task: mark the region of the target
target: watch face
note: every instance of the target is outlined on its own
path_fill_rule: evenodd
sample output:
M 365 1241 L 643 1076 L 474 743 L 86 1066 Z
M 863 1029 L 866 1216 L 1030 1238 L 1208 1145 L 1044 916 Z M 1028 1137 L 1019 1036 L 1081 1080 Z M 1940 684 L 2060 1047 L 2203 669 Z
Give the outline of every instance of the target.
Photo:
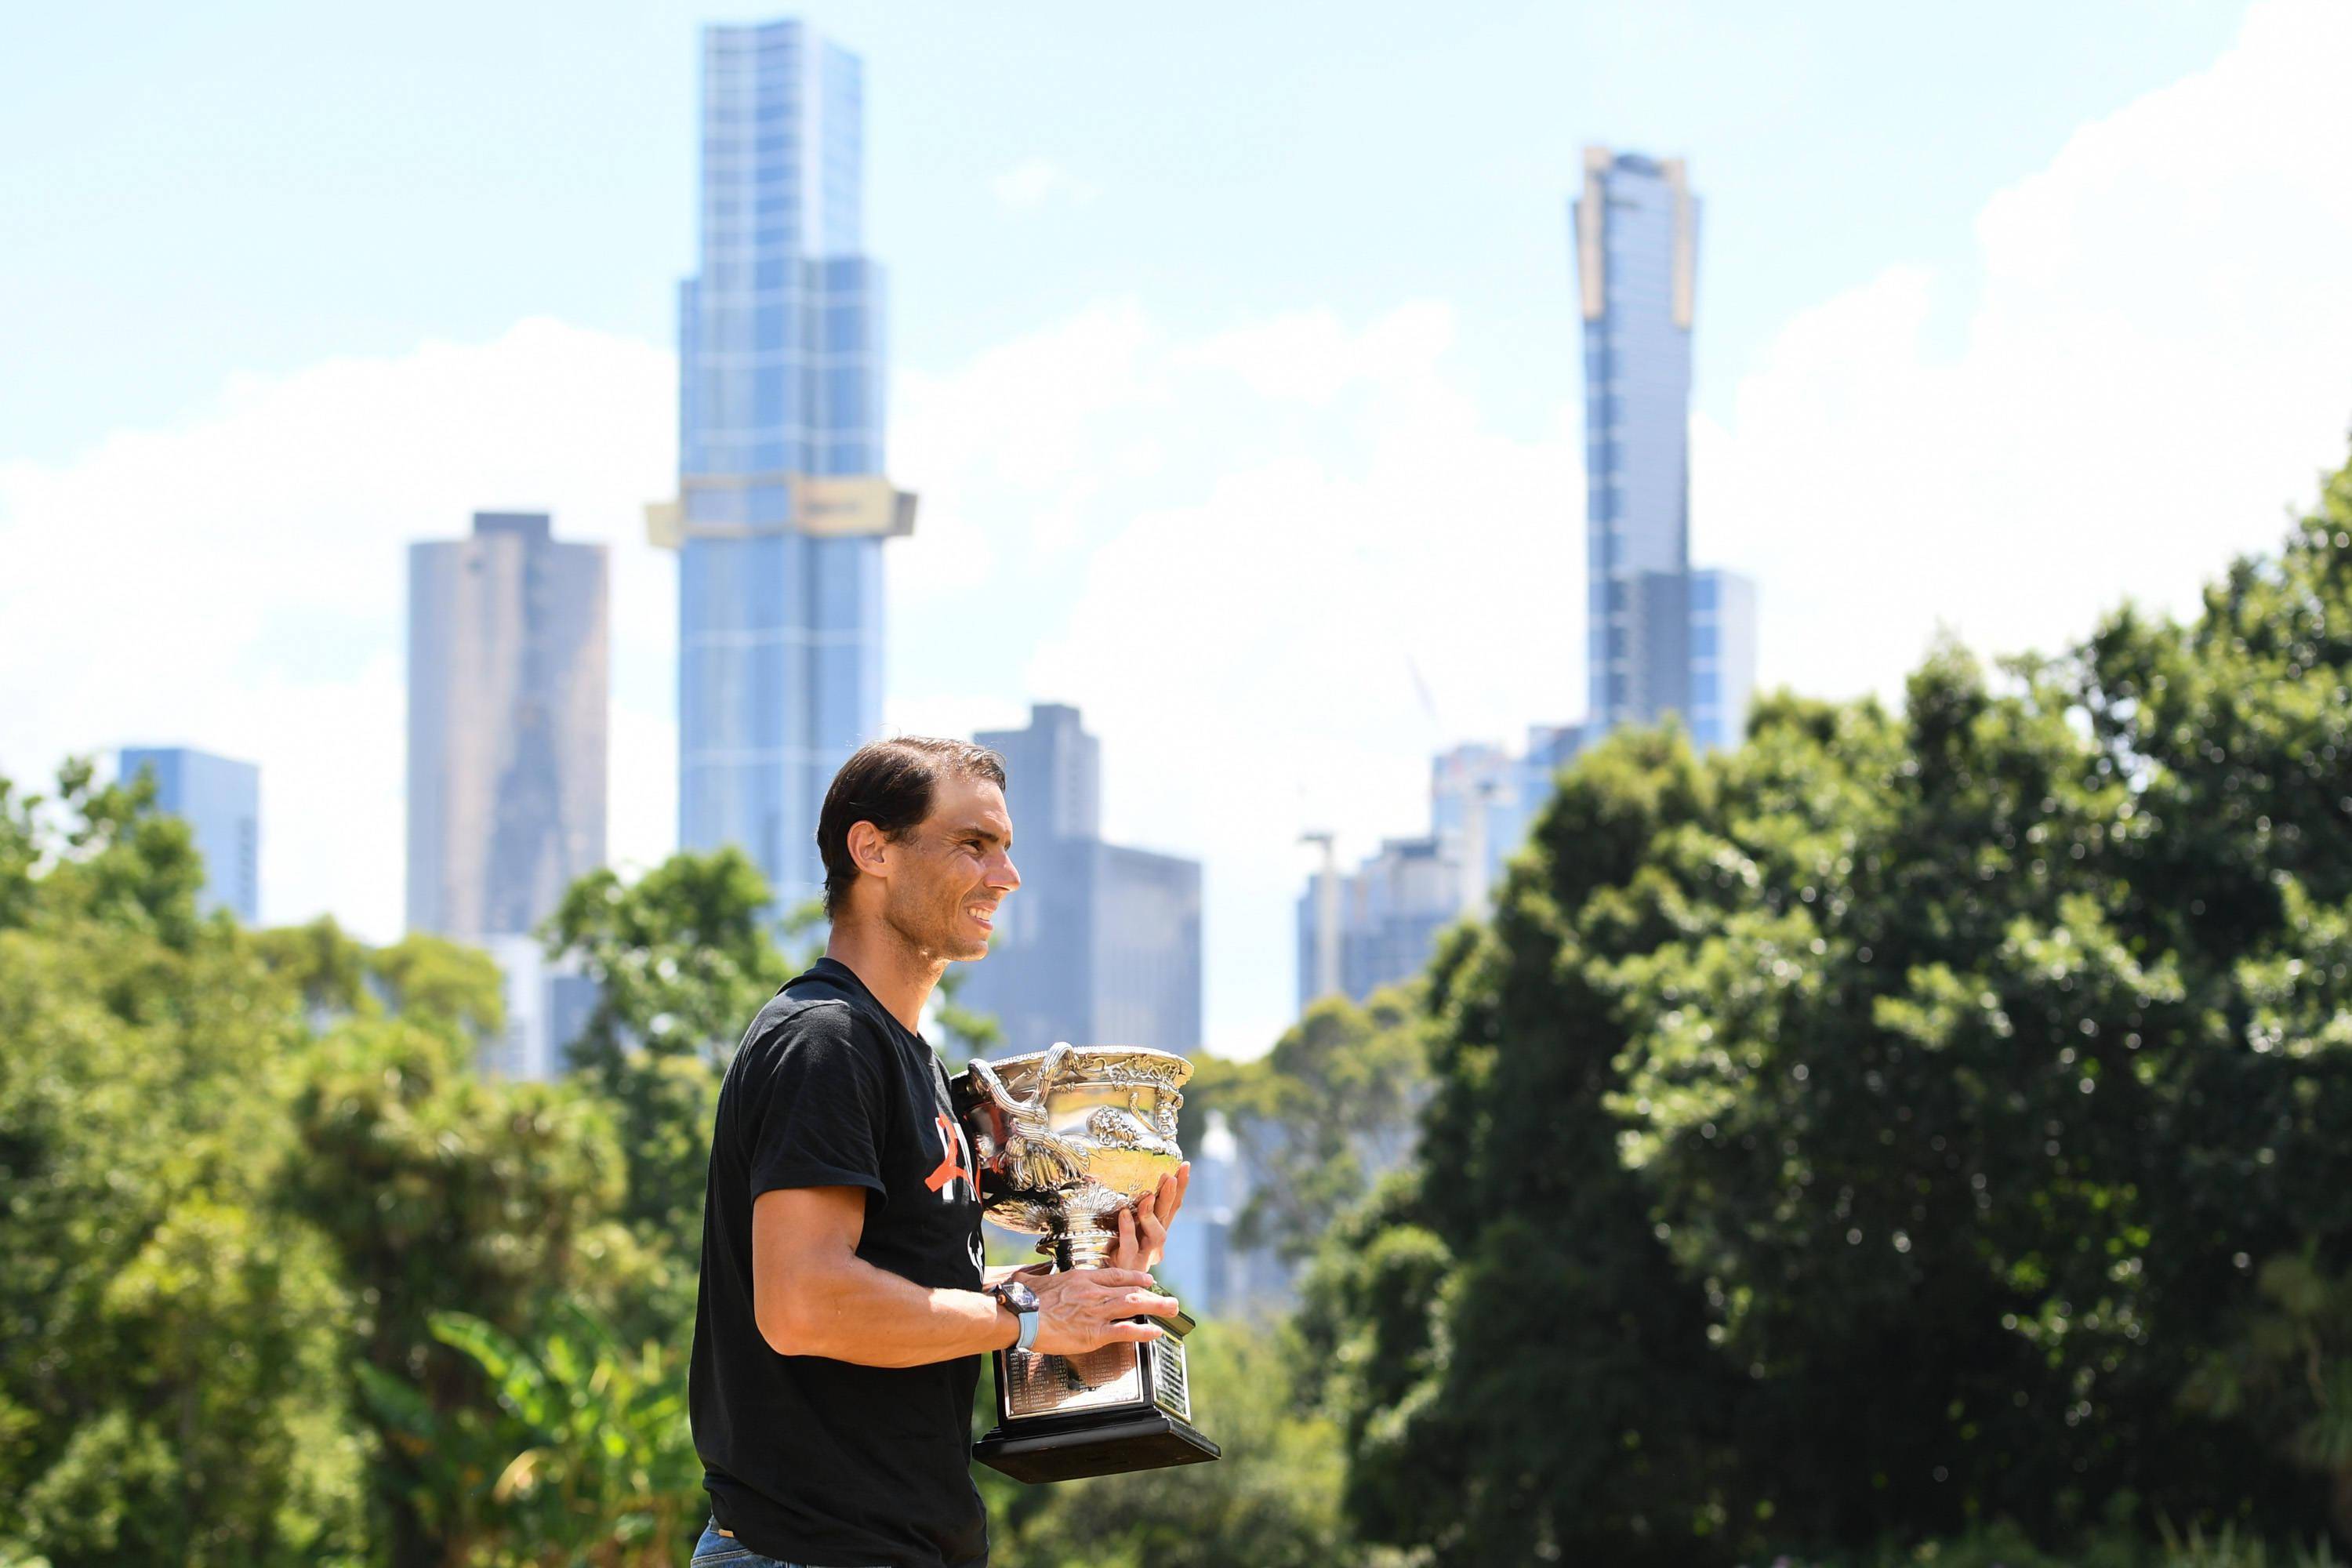
M 1017 1279 L 1009 1279 L 1000 1286 L 999 1290 L 1007 1306 L 1016 1312 L 1026 1313 L 1034 1312 L 1038 1308 L 1038 1300 L 1034 1291 L 1026 1283 Z

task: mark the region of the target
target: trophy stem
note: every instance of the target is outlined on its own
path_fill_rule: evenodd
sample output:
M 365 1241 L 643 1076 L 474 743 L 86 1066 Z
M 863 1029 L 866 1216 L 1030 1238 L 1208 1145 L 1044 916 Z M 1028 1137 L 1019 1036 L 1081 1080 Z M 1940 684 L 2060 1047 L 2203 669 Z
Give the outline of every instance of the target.
M 1077 1268 L 1107 1267 L 1117 1238 L 1115 1231 L 1097 1226 L 1074 1228 L 1057 1234 L 1050 1239 L 1055 1269 L 1063 1271 Z

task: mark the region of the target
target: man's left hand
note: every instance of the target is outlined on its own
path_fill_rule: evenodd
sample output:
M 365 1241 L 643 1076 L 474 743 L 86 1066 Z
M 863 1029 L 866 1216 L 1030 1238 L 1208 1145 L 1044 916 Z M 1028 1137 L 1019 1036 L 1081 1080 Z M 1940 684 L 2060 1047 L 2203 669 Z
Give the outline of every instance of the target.
M 1190 1163 L 1186 1162 L 1173 1173 L 1162 1178 L 1156 1190 L 1140 1194 L 1131 1205 L 1118 1211 L 1118 1236 L 1108 1263 L 1114 1268 L 1147 1270 L 1162 1259 L 1168 1229 L 1181 1208 L 1189 1184 Z

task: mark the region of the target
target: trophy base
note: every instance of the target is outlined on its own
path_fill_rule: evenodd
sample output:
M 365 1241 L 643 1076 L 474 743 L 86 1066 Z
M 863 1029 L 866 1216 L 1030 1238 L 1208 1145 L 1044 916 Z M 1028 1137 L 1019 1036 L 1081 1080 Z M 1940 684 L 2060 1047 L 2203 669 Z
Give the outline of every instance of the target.
M 1037 1483 L 1122 1473 L 1214 1460 L 1222 1454 L 1218 1445 L 1182 1421 L 1157 1408 L 1142 1412 L 1093 1413 L 1029 1418 L 999 1426 L 973 1447 L 973 1458 L 1019 1481 Z

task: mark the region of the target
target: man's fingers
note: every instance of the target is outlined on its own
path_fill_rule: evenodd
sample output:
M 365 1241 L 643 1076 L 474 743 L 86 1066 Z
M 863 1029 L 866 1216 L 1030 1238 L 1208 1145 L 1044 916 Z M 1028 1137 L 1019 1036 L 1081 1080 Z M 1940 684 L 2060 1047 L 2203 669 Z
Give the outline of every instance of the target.
M 1105 1318 L 1128 1317 L 1139 1312 L 1161 1316 L 1172 1316 L 1181 1309 L 1174 1299 L 1152 1292 L 1138 1290 L 1105 1297 L 1087 1303 L 1085 1310 L 1091 1315 Z
M 1103 1268 L 1086 1271 L 1085 1278 L 1097 1284 L 1111 1287 L 1135 1287 L 1149 1288 L 1155 1283 L 1151 1275 L 1144 1271 L 1112 1268 Z
M 1118 1341 L 1150 1342 L 1164 1337 L 1165 1330 L 1159 1325 L 1119 1321 L 1105 1325 L 1106 1342 Z

